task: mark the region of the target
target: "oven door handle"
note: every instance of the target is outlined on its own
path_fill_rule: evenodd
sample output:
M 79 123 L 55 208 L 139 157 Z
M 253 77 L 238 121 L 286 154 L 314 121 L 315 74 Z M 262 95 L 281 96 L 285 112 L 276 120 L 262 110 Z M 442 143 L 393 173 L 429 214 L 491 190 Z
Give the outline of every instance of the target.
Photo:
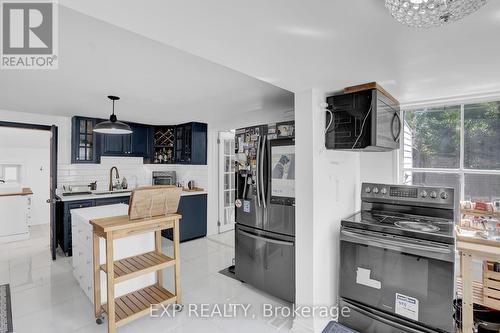
M 452 254 L 452 251 L 447 247 L 442 247 L 438 245 L 434 246 L 429 246 L 407 242 L 396 241 L 388 239 L 380 239 L 379 237 L 366 235 L 362 235 L 358 233 L 345 230 L 341 230 L 342 235 L 369 243 L 371 243 L 378 247 L 384 248 L 395 247 L 403 248 L 414 250 L 426 251 L 434 253 L 445 254 Z
M 359 307 L 349 302 L 345 301 L 345 302 L 348 306 L 348 308 L 351 308 L 357 312 L 370 318 L 374 320 L 395 328 L 401 330 L 405 332 L 414 333 L 422 333 L 422 331 L 398 323 L 394 321 L 388 319 L 366 310 Z

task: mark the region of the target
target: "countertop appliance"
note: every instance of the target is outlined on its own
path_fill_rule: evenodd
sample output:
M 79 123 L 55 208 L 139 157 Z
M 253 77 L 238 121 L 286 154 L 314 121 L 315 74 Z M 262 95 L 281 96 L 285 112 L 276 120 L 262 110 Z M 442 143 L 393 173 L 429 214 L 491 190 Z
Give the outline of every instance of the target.
M 174 171 L 153 171 L 152 174 L 152 185 L 176 185 L 177 180 L 176 177 L 176 172 Z
M 455 244 L 454 239 L 455 214 L 454 209 L 454 190 L 450 188 L 363 183 L 361 196 L 362 202 L 361 211 L 341 221 L 340 246 L 340 306 L 347 306 L 352 310 L 349 317 L 340 317 L 339 322 L 361 332 L 454 332 L 453 313 Z
M 236 156 L 236 188 L 235 273 L 237 278 L 272 295 L 293 303 L 295 299 L 295 169 L 294 121 L 239 129 L 236 132 L 235 142 Z
M 377 89 L 369 89 L 349 93 L 345 93 L 328 97 L 326 101 L 328 105 L 327 109 L 326 118 L 327 127 L 325 135 L 325 144 L 327 149 L 355 150 L 376 151 L 387 151 L 399 148 L 399 139 L 401 132 L 400 107 L 398 101 Z

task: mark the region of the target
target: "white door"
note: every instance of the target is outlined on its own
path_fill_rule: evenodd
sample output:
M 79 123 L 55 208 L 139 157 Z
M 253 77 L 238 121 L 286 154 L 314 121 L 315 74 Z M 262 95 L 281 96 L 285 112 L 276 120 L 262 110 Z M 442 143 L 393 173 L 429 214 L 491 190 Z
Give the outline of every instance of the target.
M 234 132 L 219 132 L 219 183 L 219 203 L 218 232 L 220 233 L 234 229 L 235 217 L 235 209 L 234 205 L 235 197 L 235 146 L 235 136 Z

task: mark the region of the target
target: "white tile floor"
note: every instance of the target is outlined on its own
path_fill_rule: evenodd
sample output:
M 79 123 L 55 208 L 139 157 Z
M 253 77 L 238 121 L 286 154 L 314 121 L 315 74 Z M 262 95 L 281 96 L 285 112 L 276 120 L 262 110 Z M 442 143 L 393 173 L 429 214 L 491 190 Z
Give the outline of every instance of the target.
M 0 245 L 0 284 L 11 283 L 14 332 L 66 333 L 71 332 L 106 332 L 106 324 L 96 325 L 92 305 L 73 277 L 71 269 L 71 258 L 59 256 L 56 261 L 51 261 L 48 246 L 48 225 L 32 227 L 30 240 Z M 181 283 L 184 304 L 234 304 L 239 303 L 251 305 L 248 318 L 241 316 L 234 318 L 198 318 L 188 315 L 187 307 L 174 318 L 152 318 L 148 316 L 120 328 L 117 332 L 170 332 L 174 333 L 185 332 L 289 332 L 292 320 L 288 318 L 263 318 L 261 305 L 267 303 L 279 306 L 289 305 L 244 284 L 219 274 L 218 271 L 230 265 L 234 255 L 234 235 L 232 231 L 222 234 L 187 242 L 181 244 Z M 164 251 L 172 252 L 170 241 L 164 240 Z M 165 273 L 167 286 L 172 286 L 171 274 Z

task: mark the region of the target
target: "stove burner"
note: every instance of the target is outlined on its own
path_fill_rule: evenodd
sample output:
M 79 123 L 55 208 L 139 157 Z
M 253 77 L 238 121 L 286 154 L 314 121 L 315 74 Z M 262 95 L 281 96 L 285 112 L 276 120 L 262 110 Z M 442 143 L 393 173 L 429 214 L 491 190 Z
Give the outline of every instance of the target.
M 411 221 L 398 221 L 393 224 L 400 228 L 414 230 L 424 232 L 436 232 L 440 230 L 440 228 L 436 226 L 426 223 Z

